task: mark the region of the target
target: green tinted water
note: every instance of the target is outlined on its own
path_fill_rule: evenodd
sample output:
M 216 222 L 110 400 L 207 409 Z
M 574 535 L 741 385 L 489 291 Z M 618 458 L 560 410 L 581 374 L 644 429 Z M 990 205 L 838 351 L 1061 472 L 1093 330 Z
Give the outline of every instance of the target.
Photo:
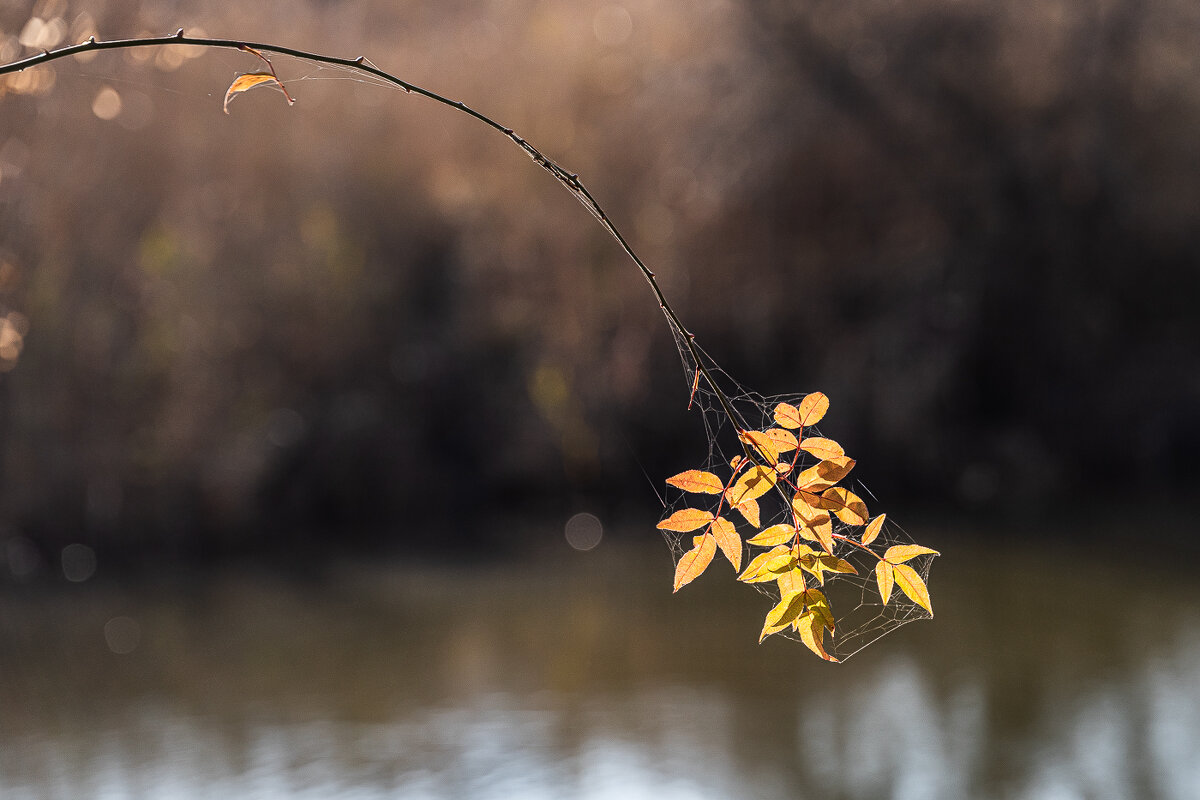
M 315 581 L 288 581 L 248 570 L 123 587 L 103 576 L 39 591 L 10 586 L 0 594 L 0 797 L 709 798 L 1192 798 L 1200 796 L 1200 598 L 1183 570 L 1128 571 L 1026 548 L 952 553 L 936 564 L 931 584 L 937 619 L 905 627 L 841 665 L 825 665 L 792 641 L 755 642 L 767 600 L 718 572 L 671 596 L 669 562 L 660 548 L 635 552 L 605 544 L 596 550 L 486 566 L 346 565 Z

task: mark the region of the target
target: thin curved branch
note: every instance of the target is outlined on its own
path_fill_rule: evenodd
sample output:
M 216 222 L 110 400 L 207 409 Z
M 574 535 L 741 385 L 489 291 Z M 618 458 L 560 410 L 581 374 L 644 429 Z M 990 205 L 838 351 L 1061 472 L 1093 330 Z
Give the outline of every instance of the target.
M 95 51 L 176 45 L 265 52 L 286 55 L 313 62 L 340 66 L 374 76 L 409 93 L 420 95 L 466 114 L 504 135 L 578 199 L 635 264 L 650 287 L 669 324 L 682 340 L 698 370 L 717 399 L 726 416 L 741 433 L 746 424 L 716 380 L 705 361 L 692 333 L 686 328 L 667 300 L 654 274 L 635 251 L 579 177 L 552 160 L 511 129 L 465 104 L 404 80 L 376 66 L 363 56 L 350 59 L 266 43 L 227 39 L 189 37 L 181 27 L 173 35 L 97 41 L 93 36 L 84 42 L 47 51 L 0 66 L 0 75 L 18 72 L 77 54 Z M 743 449 L 752 461 L 760 463 L 756 453 L 742 442 Z

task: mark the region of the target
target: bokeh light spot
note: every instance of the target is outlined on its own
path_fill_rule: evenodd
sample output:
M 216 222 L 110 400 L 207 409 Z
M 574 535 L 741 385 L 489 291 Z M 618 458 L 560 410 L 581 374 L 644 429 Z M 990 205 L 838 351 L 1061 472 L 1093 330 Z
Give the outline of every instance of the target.
M 132 652 L 140 644 L 141 632 L 140 625 L 130 617 L 119 616 L 111 619 L 104 625 L 104 635 L 107 646 L 114 653 L 124 655 Z
M 629 38 L 632 32 L 633 24 L 632 18 L 627 9 L 622 6 L 613 4 L 601 7 L 596 13 L 593 19 L 593 32 L 598 42 L 603 45 L 615 47 L 624 44 Z
M 565 537 L 569 545 L 577 551 L 589 551 L 598 546 L 603 536 L 603 526 L 599 518 L 590 513 L 582 512 L 574 515 L 568 520 L 565 526 Z
M 88 580 L 95 573 L 97 564 L 94 550 L 86 545 L 78 543 L 74 543 L 66 546 L 62 551 L 61 558 L 63 573 L 67 580 L 74 582 L 82 582 Z
M 105 85 L 97 94 L 91 106 L 93 114 L 101 120 L 109 121 L 115 119 L 120 113 L 122 109 L 122 101 L 118 91 Z

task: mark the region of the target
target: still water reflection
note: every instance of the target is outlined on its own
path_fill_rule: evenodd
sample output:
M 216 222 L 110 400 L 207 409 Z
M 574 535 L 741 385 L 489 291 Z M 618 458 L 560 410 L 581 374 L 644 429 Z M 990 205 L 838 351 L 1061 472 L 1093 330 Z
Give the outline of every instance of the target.
M 53 587 L 9 586 L 0 591 L 0 798 L 303 798 L 1181 798 L 1200 798 L 1200 599 L 1185 574 L 1138 575 L 1029 550 L 954 553 L 937 564 L 931 584 L 938 619 L 904 628 L 843 665 L 824 665 L 792 641 L 754 643 L 766 599 L 711 575 L 673 597 L 669 590 L 670 564 L 661 550 L 633 551 L 607 544 L 594 550 L 486 566 L 339 566 L 316 579 L 296 580 L 247 571 L 120 584 L 104 578 Z

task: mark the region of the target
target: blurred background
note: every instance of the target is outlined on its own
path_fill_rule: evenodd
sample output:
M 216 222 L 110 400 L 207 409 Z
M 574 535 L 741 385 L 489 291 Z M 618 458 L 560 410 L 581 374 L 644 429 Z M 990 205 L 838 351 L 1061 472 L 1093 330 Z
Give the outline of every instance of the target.
M 822 429 L 848 447 L 880 507 L 942 553 L 931 582 L 938 620 L 904 629 L 834 672 L 788 642 L 753 646 L 763 599 L 713 578 L 670 597 L 670 558 L 654 530 L 663 478 L 701 462 L 708 448 L 668 328 L 643 280 L 586 212 L 507 140 L 460 113 L 343 71 L 280 56 L 272 62 L 297 104 L 261 88 L 219 108 L 230 80 L 262 63 L 237 51 L 167 48 L 89 53 L 0 80 L 0 788 L 10 796 L 666 796 L 977 797 L 1191 797 L 1200 791 L 1200 609 L 1193 576 L 1200 447 L 1200 179 L 1200 11 L 1190 2 L 767 1 L 262 2 L 0 2 L 0 63 L 81 40 L 187 31 L 357 57 L 490 115 L 578 174 L 657 274 L 667 296 L 706 350 L 746 388 L 766 394 L 823 390 L 834 403 Z

